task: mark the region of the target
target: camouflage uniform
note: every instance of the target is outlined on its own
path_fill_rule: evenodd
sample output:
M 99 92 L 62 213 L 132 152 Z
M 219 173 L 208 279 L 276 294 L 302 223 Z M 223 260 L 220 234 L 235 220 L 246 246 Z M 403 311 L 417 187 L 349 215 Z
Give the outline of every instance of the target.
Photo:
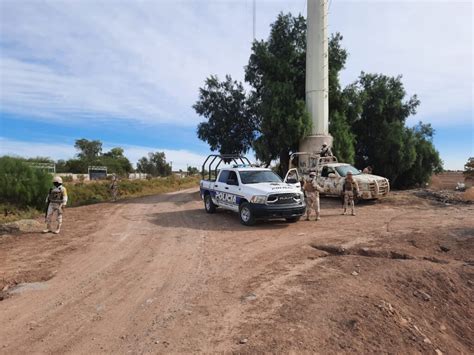
M 312 210 L 314 210 L 316 214 L 316 220 L 320 220 L 320 205 L 319 192 L 323 192 L 323 189 L 315 180 L 310 178 L 304 184 L 304 189 L 306 197 L 306 220 L 309 220 Z
M 47 228 L 42 232 L 46 233 L 52 231 L 51 226 L 53 215 L 56 215 L 57 227 L 54 233 L 59 234 L 62 223 L 62 216 L 63 212 L 62 209 L 67 203 L 68 197 L 66 188 L 61 185 L 62 181 L 58 184 L 56 183 L 57 178 L 55 178 L 55 187 L 50 189 L 46 201 L 48 204 L 45 221 L 47 224 Z
M 333 156 L 333 154 L 331 149 L 325 142 L 322 147 L 320 152 L 320 156 L 323 157 L 329 157 Z
M 117 200 L 118 190 L 118 181 L 116 177 L 114 176 L 111 184 L 110 187 L 111 192 L 113 201 L 115 201 Z
M 352 179 L 352 174 L 348 174 L 348 175 L 345 179 L 343 185 L 343 193 L 344 199 L 343 214 L 345 215 L 347 211 L 348 204 L 350 204 L 351 208 L 352 215 L 355 215 L 354 198 L 354 196 L 358 197 L 359 193 L 359 189 L 358 185 L 356 181 Z M 351 177 L 350 179 L 347 177 Z

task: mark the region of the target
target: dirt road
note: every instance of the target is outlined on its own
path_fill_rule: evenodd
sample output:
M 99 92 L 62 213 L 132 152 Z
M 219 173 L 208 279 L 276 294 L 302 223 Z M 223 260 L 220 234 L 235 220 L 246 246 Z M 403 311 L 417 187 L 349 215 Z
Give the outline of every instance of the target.
M 175 193 L 149 197 L 113 204 L 102 204 L 66 210 L 64 229 L 61 235 L 34 233 L 0 237 L 0 282 L 5 299 L 0 302 L 0 353 L 147 353 L 231 351 L 242 352 L 278 351 L 343 352 L 381 352 L 472 353 L 474 349 L 474 312 L 472 292 L 474 285 L 474 205 L 447 205 L 421 199 L 408 192 L 392 194 L 386 201 L 358 205 L 357 217 L 341 216 L 339 200 L 322 199 L 322 221 L 291 224 L 272 222 L 246 228 L 240 225 L 237 215 L 220 210 L 215 216 L 204 213 L 196 188 Z

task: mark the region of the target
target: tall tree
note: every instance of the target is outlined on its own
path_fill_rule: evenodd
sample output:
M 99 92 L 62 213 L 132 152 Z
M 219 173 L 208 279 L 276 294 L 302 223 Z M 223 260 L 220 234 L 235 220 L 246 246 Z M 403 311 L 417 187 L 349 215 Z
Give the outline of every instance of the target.
M 242 83 L 232 80 L 231 76 L 227 75 L 224 82 L 220 82 L 217 76 L 210 75 L 206 80 L 204 88 L 200 88 L 199 99 L 193 107 L 198 114 L 206 118 L 207 121 L 199 123 L 197 131 L 198 137 L 209 144 L 212 151 L 218 151 L 222 154 L 232 154 L 245 153 L 251 148 L 257 126 L 256 116 L 253 109 L 252 98 L 248 98 L 244 89 Z
M 102 142 L 98 140 L 92 140 L 92 141 L 82 138 L 84 139 L 79 139 L 75 141 L 74 147 L 79 151 L 78 155 L 79 159 L 92 161 L 100 156 L 102 152 Z
M 257 111 L 260 123 L 259 135 L 254 146 L 257 158 L 268 164 L 275 159 L 280 159 L 280 172 L 284 173 L 288 168 L 290 153 L 298 150 L 300 140 L 311 131 L 311 122 L 305 107 L 305 78 L 306 42 L 306 20 L 300 15 L 295 17 L 290 14 L 284 14 L 280 13 L 271 27 L 269 38 L 265 41 L 254 41 L 252 48 L 252 52 L 245 70 L 245 79 L 253 88 L 253 93 L 259 106 Z
M 137 171 L 140 172 L 149 174 L 152 176 L 167 176 L 171 175 L 172 171 L 171 165 L 166 161 L 166 157 L 164 152 L 149 152 L 148 157 L 143 157 L 138 161 L 137 166 Z
M 355 136 L 352 132 L 350 124 L 348 122 L 348 116 L 352 114 L 357 114 L 348 99 L 348 95 L 341 89 L 339 78 L 339 73 L 344 69 L 348 54 L 341 44 L 343 37 L 339 32 L 331 36 L 328 47 L 329 55 L 329 130 L 334 140 L 332 150 L 339 160 L 348 163 L 353 163 L 355 154 Z
M 115 173 L 121 175 L 126 175 L 134 170 L 128 158 L 124 154 L 124 149 L 120 147 L 116 147 L 105 153 L 99 158 L 100 165 L 107 166 L 109 173 Z
M 399 176 L 398 181 L 398 186 L 402 187 L 421 186 L 428 182 L 433 172 L 438 173 L 442 171 L 442 162 L 437 152 L 432 143 L 432 139 L 434 134 L 434 130 L 430 124 L 424 124 L 420 121 L 416 126 L 410 129 L 407 135 L 411 136 L 413 143 L 413 148 L 415 152 L 415 159 L 410 167 Z
M 474 157 L 470 157 L 464 166 L 464 170 L 463 174 L 464 174 L 466 180 L 474 180 Z
M 400 76 L 392 77 L 380 74 L 371 74 L 361 73 L 358 81 L 351 87 L 354 91 L 352 97 L 354 101 L 353 106 L 361 106 L 360 114 L 353 117 L 352 128 L 357 138 L 356 147 L 356 166 L 363 167 L 369 165 L 373 166 L 375 172 L 389 178 L 393 185 L 397 185 L 399 176 L 411 167 L 416 160 L 415 139 L 412 131 L 405 127 L 406 119 L 411 115 L 415 114 L 419 101 L 415 95 L 406 100 L 406 93 Z

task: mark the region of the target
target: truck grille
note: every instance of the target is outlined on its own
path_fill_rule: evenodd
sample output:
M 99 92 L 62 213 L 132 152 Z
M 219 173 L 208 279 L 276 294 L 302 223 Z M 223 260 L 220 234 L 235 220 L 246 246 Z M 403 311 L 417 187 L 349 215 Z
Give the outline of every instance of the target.
M 280 194 L 273 194 L 268 196 L 267 201 L 268 204 L 276 205 L 293 204 L 297 202 L 300 202 L 300 196 L 299 194 L 291 193 L 284 193 Z
M 379 193 L 379 194 L 384 195 L 386 195 L 389 191 L 389 186 L 388 181 L 384 179 L 378 183 Z
M 376 182 L 375 181 L 370 183 L 369 186 L 370 192 L 376 195 L 386 195 L 389 191 L 389 186 L 388 181 L 384 179 L 385 180 L 380 180 Z

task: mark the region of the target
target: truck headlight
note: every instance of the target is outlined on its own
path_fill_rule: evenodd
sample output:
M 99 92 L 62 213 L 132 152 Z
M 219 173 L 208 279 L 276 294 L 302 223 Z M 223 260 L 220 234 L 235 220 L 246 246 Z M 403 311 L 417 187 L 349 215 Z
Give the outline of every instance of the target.
M 256 196 L 252 196 L 252 198 L 250 200 L 251 203 L 260 204 L 264 204 L 266 201 L 267 197 L 264 195 L 254 195 Z

